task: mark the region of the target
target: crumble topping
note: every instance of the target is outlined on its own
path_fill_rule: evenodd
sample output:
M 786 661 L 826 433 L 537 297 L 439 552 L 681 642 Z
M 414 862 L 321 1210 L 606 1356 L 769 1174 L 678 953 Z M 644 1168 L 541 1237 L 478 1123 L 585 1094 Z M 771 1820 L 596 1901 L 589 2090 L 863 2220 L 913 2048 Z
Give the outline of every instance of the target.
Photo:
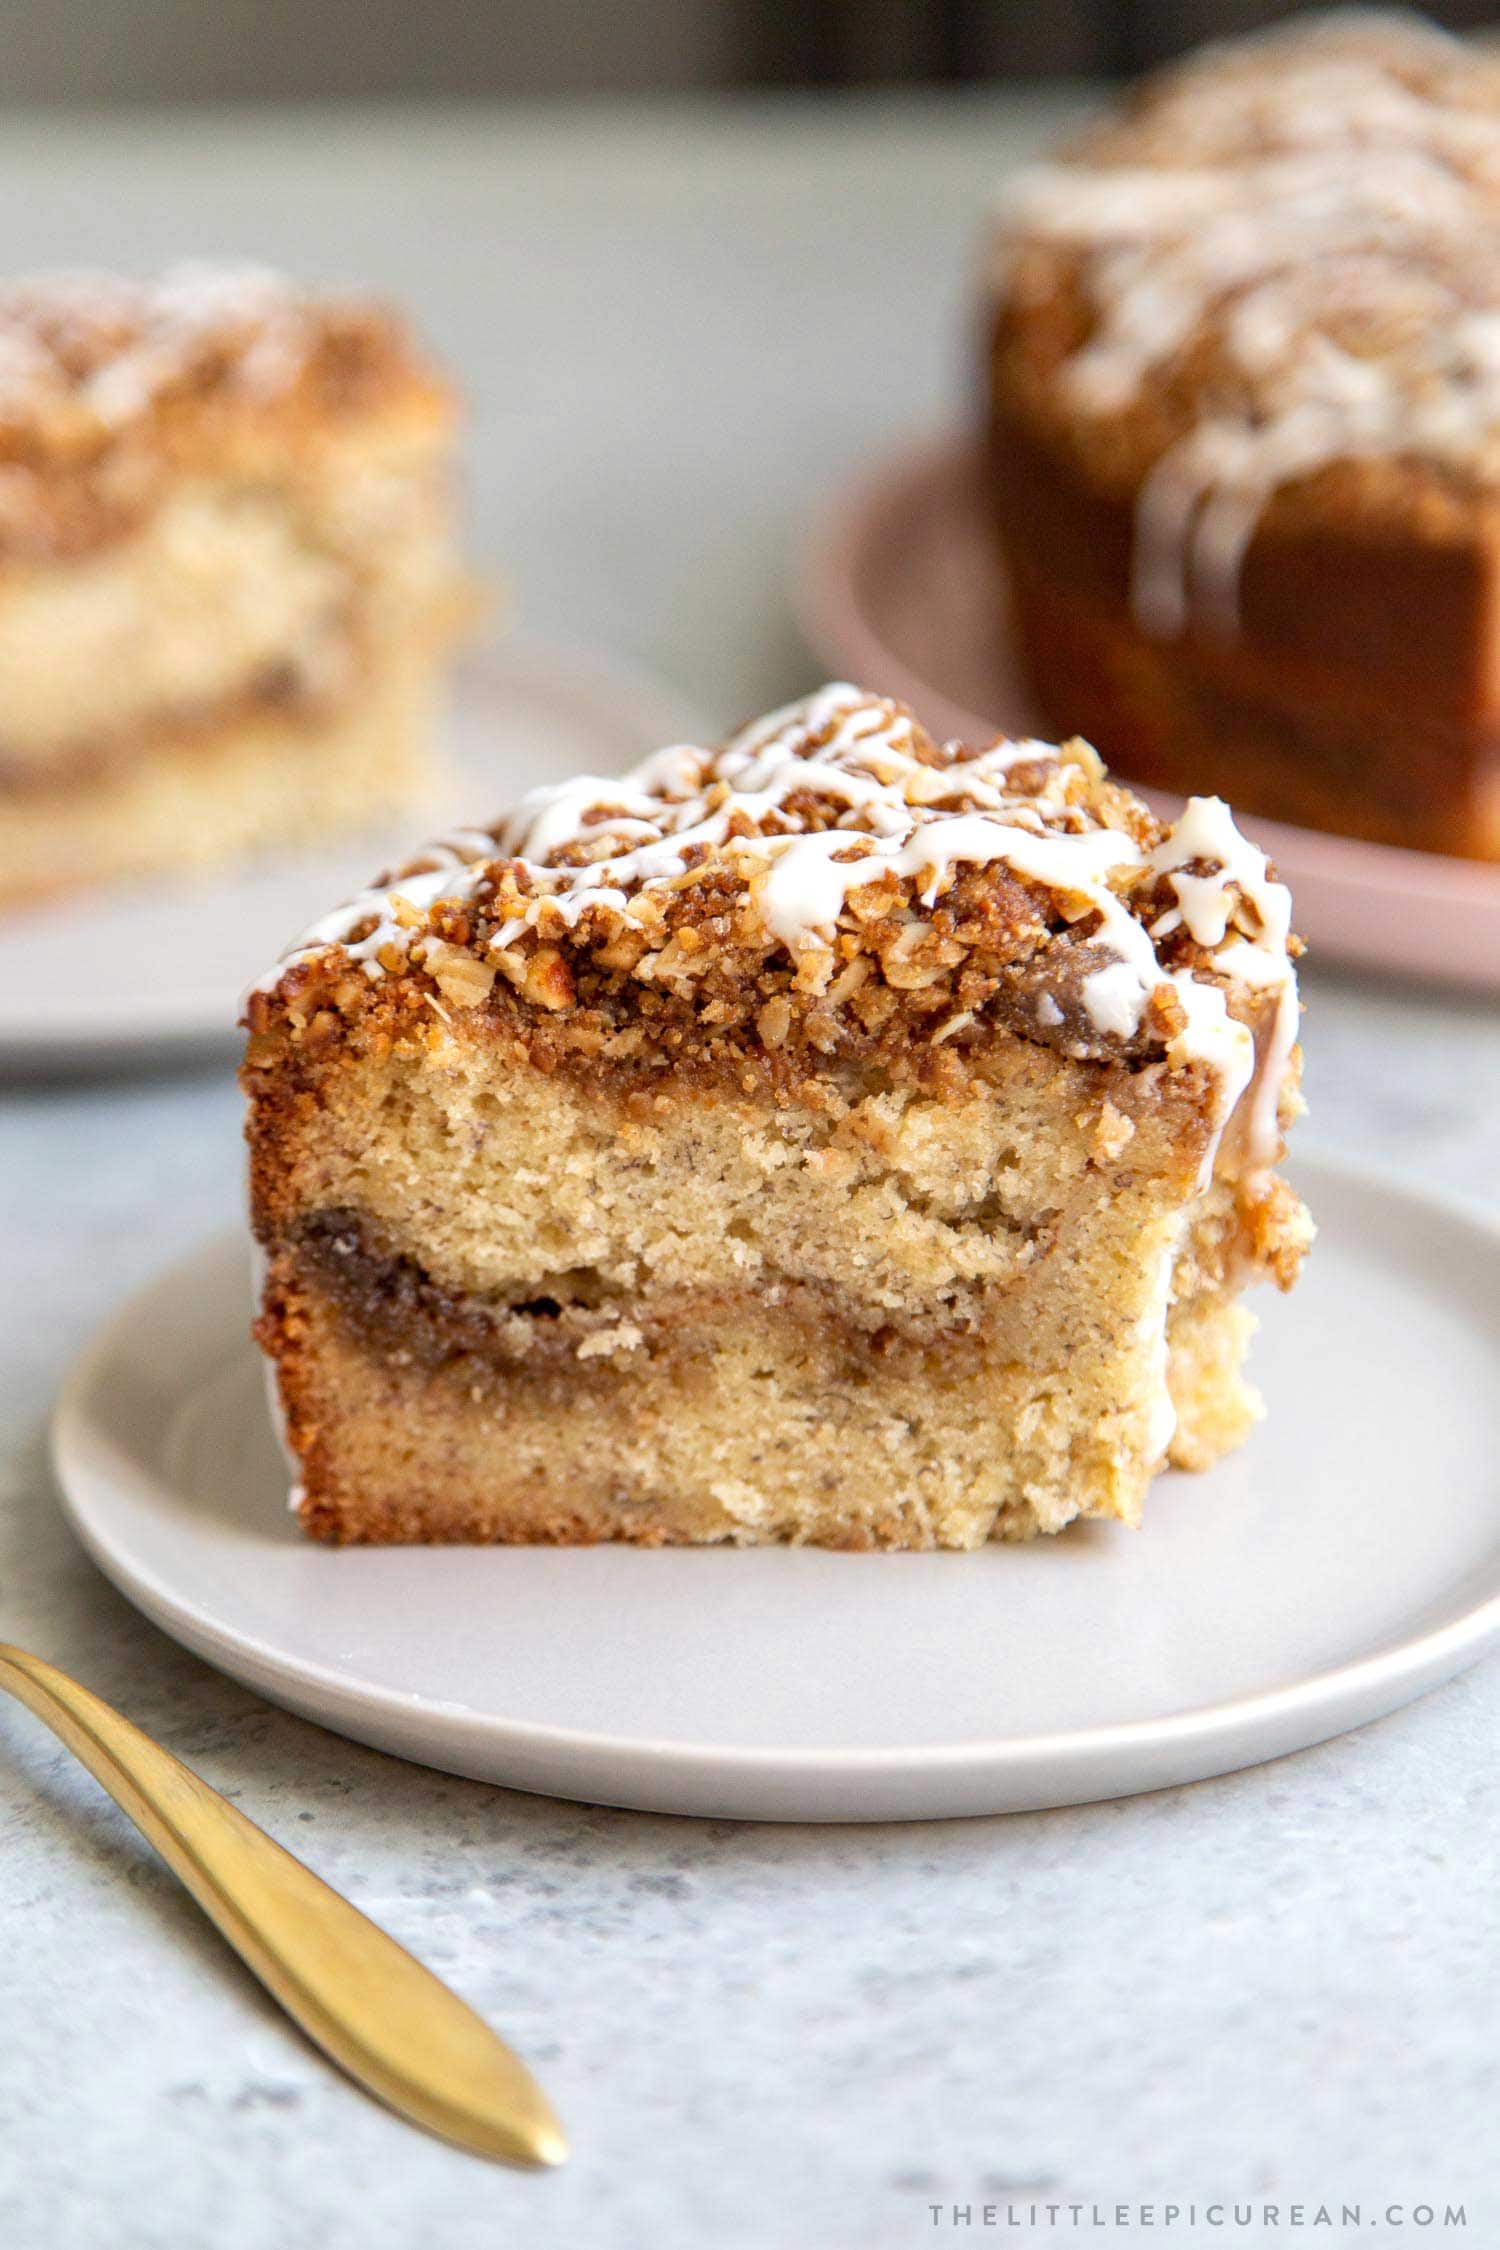
M 443 837 L 402 870 L 317 922 L 251 992 L 251 1029 L 266 1023 L 272 994 L 302 1008 L 301 993 L 354 973 L 368 987 L 421 975 L 439 1012 L 484 1006 L 500 979 L 535 1010 L 558 1014 L 582 1005 L 581 974 L 691 996 L 710 1020 L 727 1021 L 723 970 L 750 996 L 760 1042 L 772 1051 L 789 1037 L 798 1003 L 812 1044 L 832 1051 L 843 1005 L 880 1021 L 880 991 L 910 1003 L 930 1042 L 962 1041 L 1019 964 L 1031 1035 L 1078 1055 L 1163 1056 L 1171 1069 L 1204 1068 L 1213 1082 L 1216 1137 L 1248 1089 L 1251 1163 L 1272 1162 L 1298 1018 L 1289 896 L 1217 799 L 1195 799 L 1165 832 L 1129 794 L 1110 785 L 1089 747 L 1001 739 L 982 749 L 933 742 L 905 707 L 838 682 L 745 728 L 716 751 L 675 745 L 615 780 L 584 777 L 530 793 L 494 826 Z M 1270 1002 L 1271 1030 L 1258 1066 L 1253 1022 Z M 768 990 L 754 979 L 768 958 L 791 971 Z
M 269 267 L 188 262 L 145 281 L 103 272 L 66 271 L 11 280 L 0 287 L 0 432 L 34 429 L 68 416 L 76 426 L 111 432 L 148 413 L 169 392 L 206 384 L 263 401 L 292 389 L 336 326 L 395 329 L 390 317 L 372 305 L 311 294 Z
M 1422 463 L 1493 490 L 1500 467 L 1500 64 L 1412 16 L 1346 9 L 1203 53 L 1157 77 L 1063 158 L 1021 171 L 999 199 L 998 282 L 1012 347 L 1036 350 L 1038 390 L 1111 453 L 1140 462 L 1132 601 L 1140 624 L 1161 639 L 1177 635 L 1192 617 L 1233 634 L 1242 559 L 1272 495 L 1337 463 Z
M 446 391 L 396 315 L 372 301 L 309 291 L 264 266 L 188 263 L 148 280 L 84 271 L 43 274 L 0 283 L 0 551 L 41 558 L 82 552 L 139 519 L 169 466 L 187 449 L 224 449 L 232 432 L 268 419 L 279 429 L 312 429 L 400 394 L 444 400 Z

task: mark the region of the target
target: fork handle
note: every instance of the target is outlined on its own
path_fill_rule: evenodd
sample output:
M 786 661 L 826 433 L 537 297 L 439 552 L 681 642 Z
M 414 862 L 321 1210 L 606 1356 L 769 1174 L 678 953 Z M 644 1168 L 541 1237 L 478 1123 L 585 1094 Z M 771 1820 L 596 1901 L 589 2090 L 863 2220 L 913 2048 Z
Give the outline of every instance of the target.
M 567 2155 L 566 2140 L 550 2105 L 524 2065 L 478 2015 L 391 1938 L 183 1764 L 69 1675 L 30 1653 L 0 1642 L 0 1684 L 30 1709 L 85 1766 L 154 1847 L 270 1994 L 318 2045 L 356 2081 L 412 2123 L 478 2154 L 528 2164 L 557 2164 Z

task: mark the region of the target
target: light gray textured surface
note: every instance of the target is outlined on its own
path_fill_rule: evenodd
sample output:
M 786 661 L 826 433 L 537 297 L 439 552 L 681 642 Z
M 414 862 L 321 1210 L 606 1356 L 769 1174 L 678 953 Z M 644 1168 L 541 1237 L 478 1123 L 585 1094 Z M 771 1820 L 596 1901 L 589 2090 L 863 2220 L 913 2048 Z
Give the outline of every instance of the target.
M 0 1708 L 0 2238 L 22 2250 L 427 2250 L 904 2246 L 936 2235 L 928 2205 L 1048 2201 L 1272 2200 L 1467 2203 L 1469 2241 L 1500 2240 L 1495 2154 L 1498 1665 L 1490 1663 L 1378 1727 L 1264 1770 L 1116 1806 L 974 1824 L 826 1832 L 675 1823 L 511 1797 L 384 1760 L 263 1707 L 165 1643 L 95 1577 L 58 1521 L 40 1456 L 45 1408 L 67 1361 L 115 1298 L 237 1207 L 238 1099 L 220 1071 L 175 1079 L 15 1088 L 1 1094 L 0 1630 L 72 1668 L 190 1760 L 492 2014 L 538 2064 L 576 2139 L 575 2163 L 543 2180 L 498 2173 L 410 2134 L 343 2086 L 275 2017 L 127 1827 L 24 1713 Z M 536 627 L 611 642 L 727 714 L 804 684 L 780 586 L 790 543 L 813 495 L 872 443 L 948 412 L 963 366 L 964 247 L 986 180 L 1014 139 L 1001 111 L 616 116 L 7 128 L 0 150 L 5 258 L 137 263 L 222 244 L 401 290 L 471 372 L 480 543 L 510 559 Z M 1322 1141 L 1495 1201 L 1500 1034 L 1495 1008 L 1313 973 L 1308 976 L 1309 1088 Z M 1009 2240 L 1130 2239 L 1131 2227 L 1009 2229 Z M 1178 2242 L 1301 2240 L 1258 2218 L 1249 2230 L 1165 2234 Z M 1402 2242 L 1413 2234 L 1370 2224 L 1310 2239 Z

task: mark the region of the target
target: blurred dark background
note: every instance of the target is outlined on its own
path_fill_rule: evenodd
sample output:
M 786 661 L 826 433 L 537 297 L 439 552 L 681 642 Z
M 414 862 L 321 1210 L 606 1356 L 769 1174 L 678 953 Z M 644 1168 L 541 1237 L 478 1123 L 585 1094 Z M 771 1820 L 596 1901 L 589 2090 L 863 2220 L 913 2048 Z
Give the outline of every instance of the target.
M 1130 74 L 1204 40 L 1310 11 L 1248 0 L 390 0 L 10 0 L 0 6 L 0 104 L 447 97 L 966 83 Z M 1482 0 L 1444 0 L 1426 12 L 1454 29 L 1475 29 L 1493 20 Z

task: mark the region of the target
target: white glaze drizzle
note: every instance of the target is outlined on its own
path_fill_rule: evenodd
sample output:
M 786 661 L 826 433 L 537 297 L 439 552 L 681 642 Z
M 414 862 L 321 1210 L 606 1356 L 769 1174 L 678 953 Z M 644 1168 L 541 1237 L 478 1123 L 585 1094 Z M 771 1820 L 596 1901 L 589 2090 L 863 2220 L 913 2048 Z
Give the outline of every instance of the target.
M 836 682 L 744 729 L 716 753 L 679 744 L 614 780 L 584 777 L 531 792 L 492 831 L 462 831 L 437 840 L 409 872 L 366 891 L 314 924 L 259 986 L 271 990 L 287 968 L 337 946 L 376 980 L 392 947 L 403 957 L 427 943 L 418 921 L 438 900 L 465 902 L 492 877 L 497 861 L 519 866 L 531 893 L 489 942 L 500 953 L 546 916 L 573 926 L 590 907 L 630 915 L 634 899 L 689 880 L 705 855 L 738 865 L 764 927 L 796 960 L 811 949 L 826 955 L 849 893 L 884 875 L 914 881 L 925 907 L 942 897 L 958 868 L 999 865 L 1066 901 L 1071 918 L 1093 917 L 1089 944 L 1104 958 L 1082 981 L 1081 1000 L 1095 1032 L 1129 1039 L 1165 987 L 1183 1019 L 1166 1050 L 1171 1067 L 1204 1066 L 1216 1082 L 1215 1141 L 1253 1079 L 1259 1079 L 1250 1124 L 1251 1162 L 1270 1163 L 1277 1149 L 1276 1112 L 1297 1023 L 1295 975 L 1286 950 L 1291 902 L 1218 799 L 1195 800 L 1148 859 L 1130 833 L 1100 825 L 1075 799 L 1078 768 L 1038 741 L 1002 741 L 974 756 L 936 767 L 915 755 L 922 738 L 901 707 Z M 1230 1012 L 1220 979 L 1277 995 L 1275 1039 L 1259 1074 L 1251 1031 Z M 1112 884 L 1150 873 L 1167 875 L 1179 903 L 1150 932 Z M 1162 965 L 1155 942 L 1181 923 L 1210 956 L 1213 977 Z M 832 828 L 799 827 L 799 797 L 837 808 Z M 1038 1022 L 1059 1025 L 1063 1012 L 1047 993 L 1038 1002 Z
M 1184 1205 L 1168 1228 L 1157 1255 L 1150 1296 L 1139 1318 L 1137 1332 L 1149 1362 L 1147 1387 L 1147 1425 L 1143 1448 L 1150 1460 L 1164 1461 L 1177 1429 L 1178 1417 L 1169 1382 L 1170 1353 L 1169 1318 L 1176 1269 L 1190 1210 Z
M 1169 79 L 1161 99 L 1167 119 L 1182 115 L 1184 150 L 1162 166 L 1089 159 L 1031 167 L 1001 197 L 1002 273 L 1025 240 L 1049 239 L 1081 249 L 1093 333 L 1060 370 L 1066 397 L 1083 416 L 1106 421 L 1132 406 L 1147 378 L 1211 327 L 1217 376 L 1200 394 L 1198 420 L 1159 456 L 1138 494 L 1132 603 L 1144 628 L 1165 639 L 1196 617 L 1229 635 L 1237 629 L 1240 567 L 1265 505 L 1278 488 L 1340 460 L 1406 457 L 1469 465 L 1500 433 L 1500 262 L 1494 251 L 1500 166 L 1500 107 L 1463 107 L 1453 93 L 1471 62 L 1463 45 L 1418 22 L 1352 12 L 1210 52 Z M 1431 88 L 1406 84 L 1401 70 L 1428 76 Z

